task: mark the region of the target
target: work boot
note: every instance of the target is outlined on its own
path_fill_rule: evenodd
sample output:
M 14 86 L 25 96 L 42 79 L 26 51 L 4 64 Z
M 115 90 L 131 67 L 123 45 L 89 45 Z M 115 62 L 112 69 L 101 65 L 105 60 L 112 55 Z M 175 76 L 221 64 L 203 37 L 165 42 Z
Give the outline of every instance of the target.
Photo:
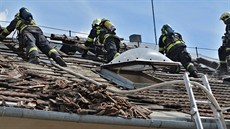
M 67 67 L 67 65 L 63 59 L 59 56 L 55 56 L 57 57 L 52 58 L 55 62 L 61 66 L 66 67 Z
M 84 58 L 87 57 L 88 50 L 83 50 L 82 56 L 80 56 Z
M 195 71 L 190 72 L 190 77 L 198 78 L 198 72 L 194 70 Z
M 39 64 L 40 62 L 40 60 L 38 56 L 34 56 L 36 57 L 31 57 L 28 62 L 35 64 Z
M 67 67 L 67 65 L 64 60 L 63 60 L 59 54 L 60 53 L 52 53 L 50 56 L 55 62 L 61 66 L 66 67 Z
M 228 68 L 227 63 L 220 63 L 219 67 L 216 69 L 217 73 L 217 76 L 221 78 L 225 75 L 230 75 L 229 71 L 228 73 Z
M 218 66 L 217 70 L 219 74 L 223 74 L 228 72 L 228 68 L 227 63 L 220 63 L 219 68 Z
M 186 70 L 191 74 L 189 76 L 191 77 L 198 78 L 198 73 L 196 68 L 191 62 L 190 65 L 188 69 Z

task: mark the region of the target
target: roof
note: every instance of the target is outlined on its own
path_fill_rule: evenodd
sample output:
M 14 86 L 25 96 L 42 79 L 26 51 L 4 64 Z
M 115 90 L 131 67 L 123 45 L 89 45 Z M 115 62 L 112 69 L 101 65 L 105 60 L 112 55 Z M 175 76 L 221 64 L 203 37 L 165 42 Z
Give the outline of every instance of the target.
M 101 118 L 101 121 L 99 120 L 93 123 L 117 124 L 133 126 L 137 125 L 141 127 L 148 127 L 171 128 L 173 124 L 177 128 L 187 127 L 185 126 L 187 125 L 191 126 L 188 128 L 195 128 L 194 124 L 190 118 L 190 105 L 188 96 L 184 85 L 179 84 L 175 87 L 171 87 L 171 85 L 166 86 L 166 88 L 150 89 L 132 94 L 124 94 L 113 93 L 107 90 L 108 87 L 122 88 L 108 80 L 104 78 L 100 75 L 100 67 L 103 63 L 86 59 L 82 59 L 78 53 L 74 55 L 64 55 L 63 57 L 69 66 L 66 68 L 61 68 L 52 63 L 44 54 L 40 53 L 43 62 L 37 65 L 26 62 L 22 53 L 17 52 L 17 44 L 10 40 L 3 41 L 8 44 L 0 44 L 0 86 L 1 106 L 6 108 L 1 108 L 0 111 L 7 116 L 46 119 L 58 119 L 56 118 L 41 117 L 22 115 L 11 115 L 15 111 L 32 112 L 38 115 L 38 111 L 44 111 L 39 113 L 43 113 L 48 111 L 54 114 L 60 113 L 69 113 L 87 117 L 89 115 L 89 117 Z M 222 108 L 226 108 L 230 107 L 230 88 L 228 84 L 224 84 L 223 81 L 214 76 L 212 71 L 206 68 L 199 67 L 199 73 L 207 73 L 208 78 L 213 94 Z M 164 71 L 164 69 L 159 69 L 155 70 L 143 71 L 149 75 L 162 80 L 166 82 L 174 80 L 183 80 L 183 71 L 179 74 L 170 74 Z M 206 117 L 212 116 L 212 112 L 209 106 L 200 104 L 198 105 L 200 114 Z M 196 98 L 202 99 L 206 98 L 205 94 L 199 89 L 194 89 Z M 226 121 L 230 120 L 230 113 L 227 109 L 223 114 Z M 168 125 L 167 120 L 174 120 L 182 122 L 185 124 L 177 125 L 172 122 Z M 113 122 L 105 119 L 110 119 L 110 117 L 99 117 L 101 116 L 112 116 L 118 118 L 119 120 L 115 119 Z M 208 126 L 216 127 L 215 122 L 206 121 Z M 201 83 L 201 78 L 190 78 L 191 81 L 195 81 Z M 158 125 L 158 123 L 152 123 L 160 120 L 162 125 Z M 127 119 L 127 121 L 123 119 L 120 121 L 120 117 Z M 65 116 L 61 121 L 68 121 L 68 119 L 64 120 Z M 122 123 L 121 121 L 126 121 L 126 123 Z M 96 84 L 101 84 L 100 87 Z M 85 122 L 87 121 L 82 120 L 81 122 Z M 228 127 L 230 125 L 227 121 Z M 151 126 L 146 126 L 150 124 Z

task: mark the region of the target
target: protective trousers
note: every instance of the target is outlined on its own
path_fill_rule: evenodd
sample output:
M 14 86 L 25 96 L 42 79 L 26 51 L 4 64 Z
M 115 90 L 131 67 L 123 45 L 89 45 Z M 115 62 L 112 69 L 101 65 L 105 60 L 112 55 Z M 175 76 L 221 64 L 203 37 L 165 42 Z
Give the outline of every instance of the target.
M 170 55 L 167 55 L 171 60 L 181 62 L 181 63 L 185 69 L 189 72 L 191 76 L 195 77 L 199 76 L 197 74 L 197 70 L 194 65 L 191 61 L 191 57 L 189 53 L 187 51 L 185 47 L 180 47 L 176 48 Z
M 23 31 L 23 45 L 25 45 L 27 53 L 30 59 L 31 58 L 37 56 L 38 56 L 38 51 L 37 47 L 45 54 L 49 57 L 53 58 L 51 57 L 59 56 L 58 52 L 49 45 L 49 43 L 43 34 L 40 28 L 36 27 L 28 27 L 27 29 Z
M 105 49 L 107 52 L 107 62 L 108 62 L 112 61 L 115 57 L 119 55 L 119 47 L 118 46 L 119 44 L 115 42 L 114 38 L 107 38 L 104 45 Z
M 226 67 L 228 66 L 227 61 L 227 56 L 229 56 L 230 54 L 230 47 L 221 46 L 218 50 L 218 52 L 220 63 L 220 71 L 227 72 L 228 68 Z
M 59 53 L 55 50 L 57 49 L 52 48 L 49 44 L 48 40 L 46 38 L 43 34 L 42 30 L 40 28 L 31 26 L 31 27 L 26 28 L 22 33 L 22 43 L 19 43 L 26 47 L 26 50 L 28 55 L 30 59 L 36 57 L 38 57 L 38 47 L 41 51 L 41 52 L 45 54 L 49 57 L 50 57 L 55 60 L 58 64 L 62 66 L 66 66 L 65 62 L 61 59 Z

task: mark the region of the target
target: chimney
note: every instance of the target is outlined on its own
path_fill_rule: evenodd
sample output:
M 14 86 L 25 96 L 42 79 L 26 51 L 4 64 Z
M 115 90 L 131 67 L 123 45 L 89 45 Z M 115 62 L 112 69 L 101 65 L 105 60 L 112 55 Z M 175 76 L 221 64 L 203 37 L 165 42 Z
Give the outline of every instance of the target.
M 129 37 L 130 42 L 136 42 L 141 43 L 142 42 L 141 37 L 141 35 L 137 34 L 133 34 L 129 36 Z

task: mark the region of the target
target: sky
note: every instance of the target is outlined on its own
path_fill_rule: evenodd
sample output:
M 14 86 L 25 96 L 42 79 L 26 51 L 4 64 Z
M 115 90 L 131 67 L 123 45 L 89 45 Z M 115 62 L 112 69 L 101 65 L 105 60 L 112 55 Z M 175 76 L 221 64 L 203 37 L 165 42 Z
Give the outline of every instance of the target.
M 139 34 L 142 38 L 142 42 L 156 44 L 153 17 L 152 5 L 151 0 L 0 0 L 0 21 L 9 21 L 13 20 L 14 16 L 22 6 L 29 9 L 38 25 L 61 29 L 70 30 L 77 32 L 88 34 L 91 28 L 92 21 L 96 18 L 105 18 L 110 20 L 115 26 L 117 35 L 129 41 L 129 36 L 133 34 Z M 161 33 L 161 28 L 164 24 L 168 24 L 177 32 L 181 34 L 188 48 L 187 50 L 192 53 L 196 53 L 195 47 L 198 48 L 198 53 L 214 58 L 218 58 L 218 54 L 217 50 L 222 43 L 221 37 L 225 32 L 225 26 L 220 19 L 221 14 L 226 11 L 230 12 L 230 0 L 153 0 L 154 9 L 157 40 L 157 42 Z M 42 28 L 45 33 L 68 34 L 68 31 L 64 31 Z M 6 26 L 10 23 L 0 22 L 0 26 Z M 199 49 L 200 48 L 206 48 L 212 50 Z

